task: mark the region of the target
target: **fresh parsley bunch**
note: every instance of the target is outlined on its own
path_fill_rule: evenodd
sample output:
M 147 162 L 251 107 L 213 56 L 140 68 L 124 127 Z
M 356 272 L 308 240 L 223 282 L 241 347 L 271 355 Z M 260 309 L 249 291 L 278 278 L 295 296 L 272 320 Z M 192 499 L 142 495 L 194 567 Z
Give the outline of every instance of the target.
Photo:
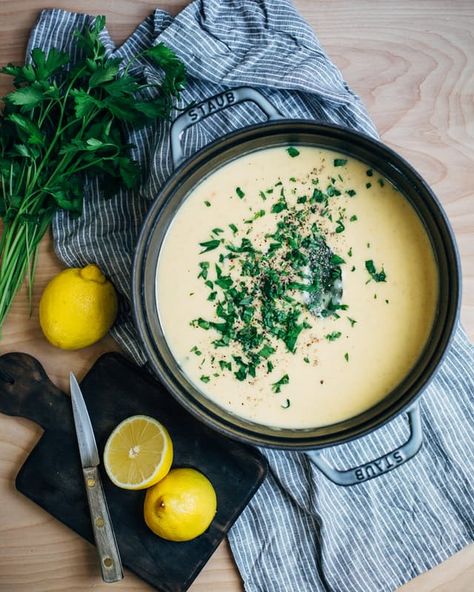
M 0 72 L 13 77 L 14 90 L 3 98 L 4 108 L 0 118 L 0 217 L 4 220 L 0 242 L 0 328 L 3 323 L 16 293 L 27 275 L 30 299 L 39 242 L 49 227 L 53 214 L 60 208 L 77 215 L 82 212 L 82 193 L 85 174 L 99 176 L 108 193 L 113 193 L 122 185 L 130 189 L 137 184 L 140 174 L 138 165 L 130 156 L 130 148 L 124 132 L 124 124 L 133 127 L 142 126 L 153 120 L 168 118 L 174 102 L 185 83 L 185 67 L 169 48 L 161 43 L 138 54 L 126 65 L 120 59 L 107 57 L 99 35 L 105 25 L 105 17 L 97 17 L 89 29 L 76 33 L 76 38 L 83 51 L 80 62 L 71 64 L 68 54 L 53 48 L 47 54 L 40 49 L 33 49 L 30 63 L 23 66 L 7 65 Z M 146 57 L 164 70 L 161 84 L 151 85 L 130 72 L 131 64 L 141 57 Z M 151 99 L 149 88 L 158 90 Z

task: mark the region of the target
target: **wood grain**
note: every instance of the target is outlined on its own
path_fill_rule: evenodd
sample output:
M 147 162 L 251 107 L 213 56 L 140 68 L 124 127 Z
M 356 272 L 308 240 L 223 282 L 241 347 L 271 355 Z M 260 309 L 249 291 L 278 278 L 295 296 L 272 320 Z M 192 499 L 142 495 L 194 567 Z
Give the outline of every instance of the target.
M 429 182 L 443 204 L 454 228 L 460 250 L 464 275 L 463 322 L 472 339 L 474 335 L 474 216 L 472 178 L 472 165 L 474 161 L 474 5 L 471 0 L 425 0 L 376 3 L 372 0 L 295 0 L 296 7 L 314 28 L 328 53 L 341 69 L 347 81 L 365 102 L 385 142 L 407 158 Z M 0 588 L 0 592 L 104 592 L 110 588 L 99 580 L 94 549 L 17 492 L 14 487 L 15 474 L 40 435 L 39 428 L 27 421 L 0 416 Z M 183 0 L 101 0 L 55 0 L 52 5 L 42 0 L 0 0 L 0 63 L 22 60 L 28 34 L 42 8 L 54 5 L 68 10 L 107 14 L 110 33 L 118 43 L 122 42 L 142 19 L 158 5 L 174 14 L 188 3 Z M 47 344 L 38 328 L 37 307 L 39 296 L 46 283 L 60 268 L 48 237 L 42 244 L 31 318 L 25 292 L 19 297 L 4 328 L 0 351 L 25 351 L 37 356 L 58 386 L 65 389 L 67 373 L 72 369 L 81 377 L 100 353 L 118 348 L 109 337 L 82 352 L 62 352 Z M 410 582 L 402 590 L 408 592 L 468 592 L 474 588 L 474 546 L 470 546 L 436 568 Z M 220 547 L 192 587 L 192 592 L 206 592 L 210 587 L 217 592 L 236 592 L 244 589 L 225 543 Z M 124 581 L 113 588 L 135 592 L 150 588 L 128 572 Z M 8 90 L 2 79 L 0 83 L 0 96 Z

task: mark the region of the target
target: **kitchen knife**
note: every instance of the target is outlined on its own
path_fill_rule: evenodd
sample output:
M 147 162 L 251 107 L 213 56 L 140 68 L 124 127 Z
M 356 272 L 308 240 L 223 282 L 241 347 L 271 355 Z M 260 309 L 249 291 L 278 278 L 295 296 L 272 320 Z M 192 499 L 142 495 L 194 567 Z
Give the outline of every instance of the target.
M 100 561 L 101 574 L 104 581 L 110 583 L 118 581 L 123 578 L 122 564 L 105 497 L 98 468 L 100 462 L 93 430 L 87 408 L 78 383 L 72 371 L 70 377 L 70 388 L 73 414 L 87 495 L 94 537 Z

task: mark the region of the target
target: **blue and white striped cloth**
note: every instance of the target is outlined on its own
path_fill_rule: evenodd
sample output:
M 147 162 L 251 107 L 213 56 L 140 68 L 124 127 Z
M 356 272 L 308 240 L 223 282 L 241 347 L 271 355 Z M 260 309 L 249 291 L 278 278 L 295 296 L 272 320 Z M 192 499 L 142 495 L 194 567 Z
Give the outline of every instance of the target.
M 247 592 L 372 592 L 391 591 L 460 550 L 474 539 L 474 418 L 473 349 L 460 327 L 443 366 L 421 400 L 425 444 L 415 459 L 382 477 L 348 489 L 334 485 L 314 468 L 305 455 L 264 450 L 270 466 L 270 474 L 228 536 Z M 335 122 L 376 136 L 376 131 L 365 110 L 321 48 L 310 27 L 296 13 L 289 0 L 196 0 L 174 19 L 159 9 L 118 49 L 104 31 L 103 39 L 110 54 L 127 59 L 138 51 L 162 40 L 185 61 L 190 78 L 180 105 L 211 96 L 230 87 L 245 85 L 257 87 L 285 116 Z M 169 123 L 160 123 L 130 134 L 130 142 L 136 145 L 135 156 L 148 171 L 139 192 L 122 191 L 109 202 L 102 199 L 96 181 L 87 183 L 84 216 L 74 221 L 65 213 L 56 214 L 53 229 L 57 255 L 70 267 L 94 261 L 110 276 L 123 297 L 120 320 L 112 334 L 139 364 L 145 361 L 130 317 L 129 288 L 134 246 L 144 214 L 172 171 L 169 142 Z M 327 460 L 341 469 L 374 457 L 374 452 L 388 451 L 406 439 L 406 422 L 401 417 L 364 439 L 325 451 Z M 29 49 L 57 47 L 77 55 L 72 32 L 89 24 L 92 17 L 55 10 L 44 11 L 31 34 Z M 251 105 L 244 104 L 208 119 L 186 133 L 185 146 L 187 155 L 230 130 L 259 121 L 259 115 Z M 151 81 L 160 76 L 150 64 L 140 64 Z

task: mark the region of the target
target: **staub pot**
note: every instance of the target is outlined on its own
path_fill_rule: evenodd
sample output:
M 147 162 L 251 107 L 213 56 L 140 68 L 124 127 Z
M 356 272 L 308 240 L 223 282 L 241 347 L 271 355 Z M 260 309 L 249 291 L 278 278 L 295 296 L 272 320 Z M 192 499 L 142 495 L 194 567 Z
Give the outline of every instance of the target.
M 254 89 L 240 88 L 225 92 L 189 109 L 175 120 L 171 133 L 172 154 L 176 170 L 155 200 L 143 224 L 136 251 L 133 273 L 133 302 L 136 324 L 151 367 L 169 391 L 187 410 L 204 423 L 230 437 L 250 444 L 296 451 L 305 451 L 320 470 L 330 479 L 340 485 L 353 485 L 387 473 L 412 458 L 422 446 L 422 432 L 419 407 L 417 401 L 436 372 L 446 352 L 455 327 L 460 305 L 460 264 L 453 233 L 441 205 L 425 181 L 406 161 L 385 145 L 363 134 L 345 128 L 303 120 L 285 120 L 268 100 Z M 157 263 L 165 234 L 177 211 L 192 189 L 205 177 L 235 158 L 257 150 L 292 144 L 322 147 L 344 153 L 366 163 L 380 172 L 401 191 L 414 208 L 423 223 L 430 240 L 438 268 L 439 296 L 434 323 L 428 341 L 416 364 L 400 384 L 379 403 L 361 414 L 336 424 L 308 429 L 285 429 L 269 427 L 240 418 L 226 411 L 204 396 L 187 378 L 174 358 L 166 342 L 158 314 L 155 287 Z M 409 439 L 394 450 L 382 453 L 375 460 L 344 470 L 335 470 L 321 455 L 322 449 L 361 437 L 387 423 L 400 414 L 407 415 L 410 431 Z M 269 121 L 231 133 L 207 146 L 185 161 L 183 156 L 182 139 L 184 130 L 216 112 L 243 101 L 253 101 L 266 115 Z

